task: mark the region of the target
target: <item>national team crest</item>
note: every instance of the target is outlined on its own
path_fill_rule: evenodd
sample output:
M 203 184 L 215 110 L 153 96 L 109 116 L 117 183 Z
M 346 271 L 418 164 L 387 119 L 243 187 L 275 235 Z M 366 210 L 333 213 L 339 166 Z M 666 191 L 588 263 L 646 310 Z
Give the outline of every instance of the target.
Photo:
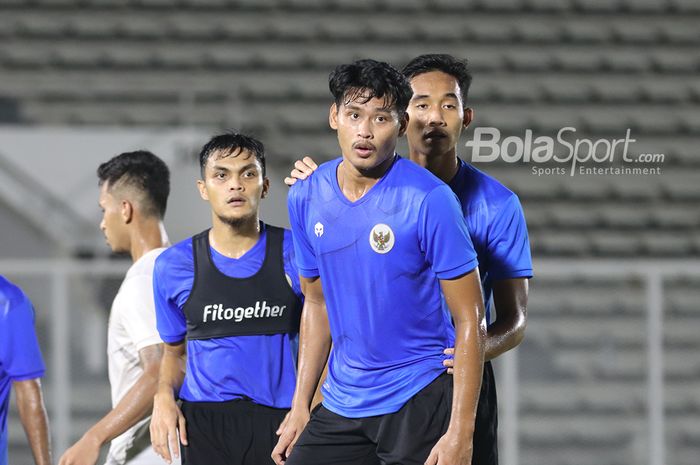
M 379 254 L 384 254 L 389 252 L 393 248 L 395 241 L 395 234 L 389 226 L 385 224 L 377 224 L 371 230 L 369 238 L 369 242 L 372 249 Z

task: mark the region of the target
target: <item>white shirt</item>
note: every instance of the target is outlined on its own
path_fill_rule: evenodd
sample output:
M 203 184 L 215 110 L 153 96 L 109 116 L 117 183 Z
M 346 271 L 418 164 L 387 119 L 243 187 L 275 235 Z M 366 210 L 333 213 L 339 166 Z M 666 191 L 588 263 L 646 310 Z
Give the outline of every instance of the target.
M 144 372 L 140 365 L 139 351 L 148 346 L 162 343 L 156 327 L 155 305 L 153 295 L 153 269 L 156 258 L 165 248 L 159 248 L 150 251 L 137 260 L 129 269 L 112 304 L 108 328 L 108 343 L 107 348 L 109 379 L 111 387 L 112 406 L 115 407 L 122 398 Z M 152 458 L 142 463 L 161 464 L 165 462 L 157 456 L 151 447 L 149 433 L 150 415 L 112 441 L 107 459 L 107 464 L 122 465 L 128 463 L 140 463 L 147 457 Z

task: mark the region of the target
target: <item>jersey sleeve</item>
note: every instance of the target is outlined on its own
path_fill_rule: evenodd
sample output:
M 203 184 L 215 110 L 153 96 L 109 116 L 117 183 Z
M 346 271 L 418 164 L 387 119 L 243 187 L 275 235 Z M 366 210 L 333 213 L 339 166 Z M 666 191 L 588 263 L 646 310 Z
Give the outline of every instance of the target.
M 167 259 L 167 250 L 157 258 L 155 263 L 153 275 L 153 294 L 155 305 L 156 325 L 161 338 L 165 343 L 176 343 L 185 339 L 187 329 L 185 316 L 178 302 L 177 289 L 178 275 L 183 273 L 176 273 L 177 267 L 171 265 Z M 193 276 L 190 282 L 190 288 L 193 280 Z M 194 269 L 192 269 L 192 277 L 194 274 Z
M 156 319 L 153 292 L 153 280 L 151 275 L 139 275 L 130 278 L 125 282 L 122 290 L 123 296 L 122 304 L 124 305 L 124 317 L 122 323 L 127 333 L 138 351 L 150 345 L 158 344 L 162 342 L 156 326 Z
M 317 262 L 316 255 L 306 233 L 305 222 L 305 217 L 308 200 L 305 195 L 308 191 L 308 187 L 304 184 L 311 181 L 302 181 L 295 184 L 290 190 L 288 196 L 288 206 L 290 222 L 292 232 L 296 264 L 300 275 L 306 278 L 310 278 L 319 276 L 319 272 Z
M 0 365 L 12 381 L 23 381 L 42 377 L 45 372 L 45 367 L 36 335 L 34 325 L 34 310 L 32 304 L 25 295 L 18 299 L 13 299 L 5 302 L 6 308 L 0 308 L 0 316 L 5 316 L 0 321 Z
M 528 232 L 522 207 L 517 196 L 513 194 L 506 202 L 489 226 L 487 247 L 490 260 L 490 272 L 494 280 L 528 277 L 532 277 L 533 273 Z
M 422 203 L 419 214 L 419 238 L 421 246 L 432 269 L 437 275 L 439 279 L 453 279 L 471 271 L 478 266 L 477 255 L 468 232 L 467 226 L 456 197 L 446 184 L 435 188 L 426 196 Z
M 300 298 L 303 298 L 299 276 L 298 268 L 295 259 L 295 253 L 292 232 L 285 229 L 283 243 L 283 257 L 285 273 L 291 282 L 291 286 L 296 295 Z

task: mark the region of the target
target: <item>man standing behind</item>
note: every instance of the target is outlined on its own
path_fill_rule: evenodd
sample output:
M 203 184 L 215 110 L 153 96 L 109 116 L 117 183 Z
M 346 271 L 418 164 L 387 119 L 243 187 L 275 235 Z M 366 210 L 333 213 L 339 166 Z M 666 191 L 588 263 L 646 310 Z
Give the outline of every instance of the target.
M 526 324 L 528 293 L 528 280 L 533 274 L 527 229 L 521 205 L 516 195 L 498 181 L 458 158 L 456 149 L 461 133 L 473 120 L 474 112 L 466 103 L 472 77 L 464 62 L 445 54 L 429 54 L 416 57 L 402 71 L 409 80 L 414 94 L 407 109 L 409 120 L 407 134 L 410 158 L 448 184 L 458 197 L 478 258 L 488 326 L 484 356 L 485 362 L 474 435 L 473 463 L 481 465 L 496 465 L 498 461 L 497 440 L 497 399 L 495 381 L 491 360 L 518 345 L 523 338 Z M 297 179 L 306 179 L 318 166 L 308 157 L 295 163 L 295 168 L 285 182 L 292 186 Z M 446 359 L 445 364 L 451 373 L 453 360 Z M 494 304 L 498 314 L 491 311 Z
M 462 130 L 470 124 L 474 117 L 474 111 L 467 106 L 467 95 L 472 78 L 465 63 L 445 54 L 418 55 L 401 70 L 410 81 L 413 93 L 408 112 L 410 117 L 407 135 L 411 160 L 427 169 L 449 185 L 458 197 L 478 258 L 488 326 L 484 355 L 485 363 L 474 436 L 474 464 L 493 465 L 498 464 L 497 441 L 497 402 L 495 381 L 491 360 L 518 345 L 523 340 L 526 323 L 528 292 L 528 280 L 533 274 L 527 227 L 521 205 L 517 196 L 500 182 L 458 158 L 456 149 Z
M 389 65 L 368 59 L 335 68 L 328 81 L 334 98 L 328 121 L 336 131 L 343 157 L 322 165 L 313 177 L 294 186 L 289 193 L 289 211 L 306 302 L 301 327 L 299 378 L 292 408 L 273 454 L 276 462 L 291 465 L 332 465 L 368 463 L 467 465 L 471 462 L 472 436 L 483 362 L 482 343 L 483 302 L 479 284 L 476 255 L 454 193 L 434 176 L 394 153 L 398 137 L 407 129 L 405 111 L 412 94 L 407 79 Z M 330 349 L 332 335 L 333 348 L 323 389 L 323 404 L 311 417 L 309 412 L 312 396 Z M 443 372 L 444 347 L 455 347 L 454 379 Z M 450 312 L 441 306 L 443 293 Z
M 225 134 L 212 138 L 200 151 L 201 180 L 197 181 L 201 197 L 210 204 L 213 227 L 171 247 L 156 260 L 154 280 L 158 328 L 166 344 L 151 428 L 151 436 L 155 450 L 169 461 L 182 441 L 182 461 L 188 465 L 263 465 L 272 463 L 270 455 L 276 439 L 275 432 L 290 407 L 296 381 L 296 363 L 299 323 L 302 302 L 290 231 L 262 223 L 259 218 L 260 200 L 268 194 L 269 182 L 265 174 L 264 144 L 254 138 L 239 134 Z M 186 371 L 183 375 L 181 360 L 186 352 Z M 178 397 L 182 400 L 182 410 L 175 404 Z
M 8 465 L 7 448 L 8 437 L 7 430 L 7 416 L 9 407 L 10 387 L 14 388 L 19 413 L 36 465 L 51 465 L 50 444 L 47 416 L 43 400 L 40 379 L 46 371 L 34 329 L 34 310 L 32 304 L 22 290 L 0 275 L 0 465 Z
M 106 465 L 156 465 L 164 463 L 150 447 L 148 429 L 162 353 L 162 342 L 157 332 L 152 284 L 154 261 L 169 243 L 163 224 L 169 192 L 169 170 L 163 161 L 148 151 L 137 151 L 118 155 L 100 166 L 97 171 L 100 187 L 99 204 L 104 214 L 100 226 L 113 252 L 130 254 L 133 262 L 115 298 L 111 309 L 108 332 L 108 360 L 113 409 L 91 428 L 61 457 L 60 465 L 94 465 L 98 459 L 101 446 L 111 441 Z

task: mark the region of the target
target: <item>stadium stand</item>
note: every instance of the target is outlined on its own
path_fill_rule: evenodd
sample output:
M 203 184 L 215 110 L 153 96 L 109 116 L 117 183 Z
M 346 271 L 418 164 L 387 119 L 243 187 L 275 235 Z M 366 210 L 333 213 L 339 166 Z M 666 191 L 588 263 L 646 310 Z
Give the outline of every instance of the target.
M 574 125 L 580 138 L 621 138 L 630 127 L 636 153 L 663 153 L 662 176 L 535 176 L 526 168 L 499 161 L 478 166 L 500 179 L 520 196 L 526 213 L 535 258 L 583 258 L 700 258 L 700 156 L 700 84 L 697 79 L 700 68 L 700 3 L 695 0 L 394 0 L 382 2 L 363 0 L 173 0 L 1 0 L 0 5 L 0 122 L 15 125 L 165 127 L 184 125 L 209 129 L 235 126 L 263 137 L 276 166 L 284 168 L 303 153 L 324 160 L 336 154 L 336 139 L 325 123 L 329 101 L 326 78 L 333 65 L 369 55 L 401 65 L 418 53 L 441 51 L 469 58 L 475 79 L 469 98 L 477 116 L 464 140 L 472 138 L 475 127 L 497 126 L 504 137 L 532 129 L 536 135 L 554 136 L 559 128 Z M 522 367 L 520 393 L 521 465 L 625 465 L 646 463 L 645 294 L 640 283 L 545 278 L 533 280 L 527 336 L 518 353 Z M 698 280 L 675 279 L 667 283 L 665 316 L 667 447 L 668 464 L 697 465 L 700 454 L 700 367 L 696 355 L 700 347 L 696 329 L 700 323 Z M 79 373 L 80 381 L 72 395 L 72 439 L 105 411 L 109 396 L 103 374 Z M 10 427 L 12 454 L 28 456 L 16 414 Z M 97 299 L 97 307 L 108 305 L 110 295 Z M 472 153 L 466 147 L 461 156 L 470 161 Z

